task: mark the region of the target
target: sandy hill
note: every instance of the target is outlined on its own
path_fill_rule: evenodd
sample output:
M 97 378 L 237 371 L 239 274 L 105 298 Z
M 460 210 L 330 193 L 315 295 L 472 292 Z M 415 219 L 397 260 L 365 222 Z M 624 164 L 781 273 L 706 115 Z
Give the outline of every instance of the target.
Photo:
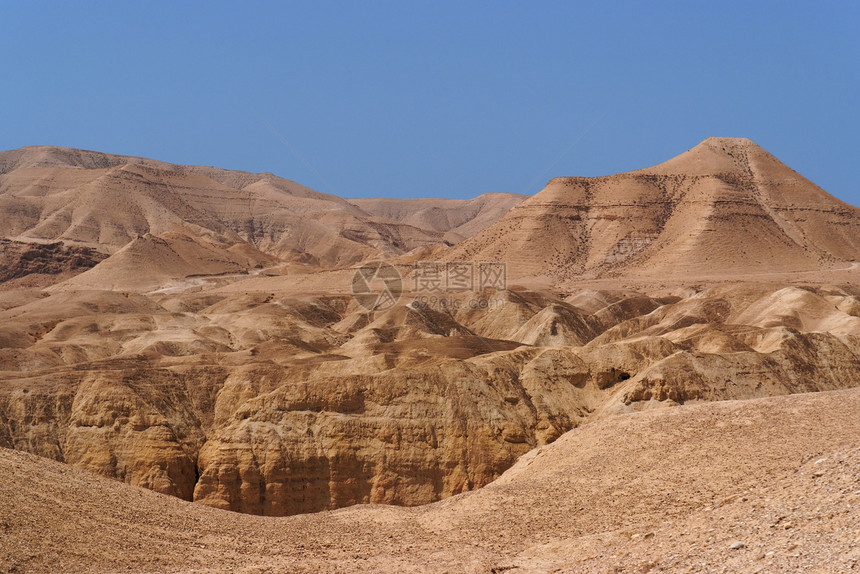
M 496 223 L 446 252 L 449 260 L 506 260 L 511 277 L 550 276 L 557 282 L 595 276 L 632 275 L 643 277 L 744 275 L 762 271 L 785 272 L 843 267 L 860 258 L 860 210 L 836 199 L 777 160 L 747 138 L 709 138 L 690 150 L 655 167 L 605 177 L 553 179 L 540 193 L 514 207 Z
M 111 290 L 146 290 L 166 286 L 172 280 L 233 274 L 245 274 L 252 269 L 257 269 L 276 264 L 279 260 L 275 257 L 261 252 L 244 242 L 231 245 L 209 241 L 178 232 L 166 232 L 156 236 L 148 233 L 133 240 L 108 258 L 91 269 L 72 278 L 56 288 L 77 288 Z
M 409 240 L 423 246 L 437 235 L 404 226 L 376 225 L 367 214 L 340 198 L 317 192 L 270 174 L 252 174 L 202 167 L 188 167 L 135 158 L 60 148 L 38 147 L 0 153 L 0 217 L 6 237 L 22 241 L 58 240 L 114 252 L 139 235 L 181 232 L 231 244 L 244 241 L 271 254 L 285 256 L 304 252 L 325 266 L 355 262 L 383 251 L 400 251 L 411 247 Z
M 526 199 L 526 195 L 507 193 L 485 193 L 469 200 L 420 198 L 410 199 L 384 198 L 364 198 L 347 200 L 352 204 L 377 217 L 409 224 L 416 227 L 443 232 L 445 240 L 451 243 L 455 243 L 480 231 L 493 223 L 514 206 Z
M 707 404 L 612 417 L 569 432 L 554 443 L 531 451 L 491 486 L 419 508 L 369 506 L 284 518 L 253 517 L 195 505 L 92 475 L 28 454 L 0 448 L 0 570 L 14 572 L 72 571 L 203 572 L 270 571 L 313 572 L 550 572 L 581 573 L 669 571 L 674 572 L 851 572 L 860 561 L 860 534 L 856 522 L 860 493 L 860 416 L 860 392 L 853 390 Z
M 299 255 L 324 266 L 348 265 L 372 257 L 397 255 L 413 249 L 441 244 L 445 233 L 455 240 L 486 226 L 515 202 L 512 195 L 496 194 L 461 202 L 463 207 L 456 217 L 452 214 L 461 204 L 454 200 L 423 200 L 421 209 L 429 214 L 440 212 L 441 216 L 406 217 L 407 207 L 392 212 L 372 203 L 379 216 L 336 196 L 315 191 L 269 173 L 256 174 L 199 166 L 183 166 L 141 158 L 38 145 L 0 153 L 0 226 L 6 239 L 28 242 L 61 241 L 113 253 L 140 235 L 180 232 L 228 244 L 244 241 L 263 252 L 292 259 Z

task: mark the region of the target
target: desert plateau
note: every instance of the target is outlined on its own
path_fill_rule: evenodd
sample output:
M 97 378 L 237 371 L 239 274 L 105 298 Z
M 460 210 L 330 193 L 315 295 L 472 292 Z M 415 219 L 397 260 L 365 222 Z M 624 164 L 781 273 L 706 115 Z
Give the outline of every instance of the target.
M 319 192 L 280 177 L 51 146 L 30 146 L 0 154 L 0 572 L 756 572 L 860 572 L 860 209 L 836 199 L 747 138 L 712 137 L 660 165 L 610 176 L 554 178 L 535 196 L 487 192 L 470 199 L 347 199 Z

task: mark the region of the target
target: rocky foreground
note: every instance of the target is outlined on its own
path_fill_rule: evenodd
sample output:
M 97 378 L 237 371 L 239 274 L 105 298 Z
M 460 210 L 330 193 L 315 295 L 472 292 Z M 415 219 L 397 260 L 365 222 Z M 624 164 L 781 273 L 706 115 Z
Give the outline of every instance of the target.
M 569 432 L 554 443 L 532 451 L 496 481 L 482 489 L 422 507 L 365 506 L 283 518 L 255 517 L 214 509 L 126 485 L 21 452 L 0 449 L 0 570 L 11 572 L 61 571 L 136 572 L 600 572 L 860 572 L 860 391 L 853 389 L 742 401 L 729 401 L 611 416 Z

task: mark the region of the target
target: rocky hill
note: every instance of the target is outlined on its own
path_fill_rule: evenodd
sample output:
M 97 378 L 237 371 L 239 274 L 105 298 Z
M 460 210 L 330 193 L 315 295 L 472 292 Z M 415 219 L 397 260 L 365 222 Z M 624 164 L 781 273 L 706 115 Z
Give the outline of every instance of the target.
M 339 197 L 315 191 L 269 173 L 255 174 L 207 167 L 175 165 L 147 159 L 39 145 L 0 153 L 0 229 L 4 238 L 24 242 L 61 241 L 113 254 L 137 237 L 148 234 L 183 233 L 229 246 L 245 243 L 268 254 L 288 259 L 300 258 L 325 266 L 347 265 L 369 258 L 397 255 L 419 247 L 439 245 L 456 240 L 456 228 L 477 230 L 490 223 L 521 197 L 498 193 L 475 201 L 479 208 L 459 212 L 455 224 L 420 217 L 412 223 L 373 215 Z M 425 210 L 451 211 L 450 200 L 424 200 Z M 372 204 L 376 212 L 389 214 L 385 200 Z M 442 238 L 448 231 L 455 231 L 446 239 Z
M 454 199 L 429 199 L 363 198 L 347 200 L 374 216 L 444 233 L 444 239 L 450 243 L 456 243 L 479 232 L 493 223 L 506 213 L 509 209 L 526 199 L 525 195 L 502 193 L 485 193 L 469 200 Z
M 671 277 L 679 278 L 732 276 L 771 272 L 793 272 L 845 267 L 860 258 L 860 210 L 836 199 L 745 138 L 709 138 L 687 152 L 654 167 L 603 177 L 566 177 L 553 179 L 541 192 L 511 209 L 501 220 L 448 251 L 445 256 L 449 260 L 507 261 L 509 274 L 515 277 L 551 277 L 556 283 L 601 276 Z
M 225 510 L 275 516 L 321 511 L 365 503 L 422 505 L 489 485 L 525 455 L 582 426 L 611 424 L 617 415 L 723 401 L 853 388 L 860 379 L 860 213 L 823 192 L 747 140 L 711 138 L 678 158 L 652 168 L 603 178 L 559 178 L 531 199 L 486 194 L 473 200 L 341 200 L 267 174 L 252 174 L 57 148 L 28 148 L 0 154 L 0 211 L 7 282 L 0 284 L 0 447 L 25 451 L 137 486 Z M 411 264 L 426 257 L 435 261 L 508 262 L 508 285 L 424 294 L 411 280 Z M 369 312 L 350 294 L 357 265 L 368 258 L 388 257 L 406 289 L 394 306 Z M 453 235 L 475 233 L 452 247 Z

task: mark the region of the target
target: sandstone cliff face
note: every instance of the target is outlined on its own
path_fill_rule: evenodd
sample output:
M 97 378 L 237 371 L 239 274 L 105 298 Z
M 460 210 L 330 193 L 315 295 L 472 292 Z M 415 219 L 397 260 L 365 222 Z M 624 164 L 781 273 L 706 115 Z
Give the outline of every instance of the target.
M 205 439 L 204 424 L 194 411 L 196 404 L 205 404 L 197 394 L 206 390 L 189 389 L 185 382 L 186 375 L 162 369 L 150 369 L 144 361 L 109 361 L 80 368 L 56 371 L 41 376 L 16 379 L 15 390 L 9 389 L 8 380 L 0 400 L 0 438 L 5 446 L 35 453 L 132 484 L 191 500 L 196 477 L 197 454 Z M 218 375 L 197 373 L 195 378 L 218 382 Z
M 421 369 L 389 371 L 372 376 L 333 377 L 286 385 L 248 400 L 220 420 L 220 428 L 201 450 L 199 461 L 201 473 L 195 492 L 195 500 L 238 511 L 279 515 L 361 503 L 415 504 L 445 497 L 489 483 L 528 449 L 552 440 L 571 426 L 570 415 L 580 406 L 564 410 L 554 403 L 573 407 L 568 391 L 585 378 L 585 372 L 566 373 L 568 380 L 545 381 L 540 366 L 528 360 L 537 354 L 530 350 L 515 354 Z M 220 391 L 217 404 L 233 400 L 233 389 L 228 384 Z
M 492 294 L 505 304 L 491 314 L 466 309 L 448 312 L 404 305 L 366 318 L 338 297 L 292 299 L 274 294 L 195 293 L 132 295 L 80 292 L 40 296 L 2 311 L 1 340 L 19 343 L 3 350 L 0 392 L 0 445 L 33 452 L 133 484 L 216 507 L 254 514 L 285 515 L 364 503 L 423 504 L 490 483 L 529 449 L 549 443 L 578 424 L 620 412 L 699 401 L 745 398 L 856 386 L 860 363 L 860 318 L 851 314 L 857 293 L 844 289 L 749 285 L 688 290 L 654 297 L 631 291 L 583 290 L 561 298 L 519 290 Z

